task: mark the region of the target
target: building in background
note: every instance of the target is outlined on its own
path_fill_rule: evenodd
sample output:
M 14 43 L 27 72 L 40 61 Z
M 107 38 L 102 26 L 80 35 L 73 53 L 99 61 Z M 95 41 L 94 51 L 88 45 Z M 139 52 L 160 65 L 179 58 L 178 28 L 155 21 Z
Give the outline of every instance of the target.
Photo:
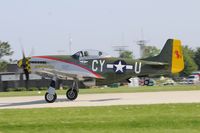
M 27 84 L 25 77 L 25 76 L 19 68 L 18 70 L 17 64 L 9 64 L 7 67 L 7 72 L 4 72 L 0 73 L 0 92 L 7 91 L 8 91 L 13 88 L 27 88 L 27 90 L 33 88 L 33 87 L 36 88 L 40 89 L 41 88 L 48 87 L 52 79 L 44 78 L 35 74 L 30 74 L 30 79 Z M 57 86 L 57 88 L 60 88 L 60 85 L 65 86 L 70 86 L 72 85 L 72 81 L 68 80 L 59 80 Z M 80 82 L 80 86 L 83 87 L 85 87 L 81 84 Z M 28 87 L 27 85 L 28 83 Z

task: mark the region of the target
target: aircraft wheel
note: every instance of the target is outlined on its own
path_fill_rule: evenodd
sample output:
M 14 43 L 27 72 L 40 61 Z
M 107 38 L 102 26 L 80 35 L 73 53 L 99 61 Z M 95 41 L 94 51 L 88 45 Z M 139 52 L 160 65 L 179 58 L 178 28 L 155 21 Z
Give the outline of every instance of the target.
M 71 89 L 73 88 L 69 89 L 66 93 L 66 97 L 70 100 L 71 100 L 71 101 L 76 99 L 78 95 L 78 91 L 75 89 Z
M 144 83 L 144 85 L 149 85 L 150 81 L 149 80 L 145 80 Z
M 47 92 L 46 91 L 45 98 L 46 102 L 51 103 L 55 102 L 55 101 L 57 98 L 57 94 L 56 93 L 54 94 L 50 94 Z

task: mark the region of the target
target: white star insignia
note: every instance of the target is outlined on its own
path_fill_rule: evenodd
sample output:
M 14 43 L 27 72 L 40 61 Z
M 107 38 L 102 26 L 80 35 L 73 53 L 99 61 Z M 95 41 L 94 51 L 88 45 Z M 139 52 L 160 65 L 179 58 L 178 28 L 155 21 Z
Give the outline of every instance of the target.
M 114 66 L 116 67 L 116 71 L 115 72 L 121 71 L 122 73 L 123 71 L 123 67 L 124 69 L 125 65 L 122 65 L 121 60 L 118 65 L 115 64 Z

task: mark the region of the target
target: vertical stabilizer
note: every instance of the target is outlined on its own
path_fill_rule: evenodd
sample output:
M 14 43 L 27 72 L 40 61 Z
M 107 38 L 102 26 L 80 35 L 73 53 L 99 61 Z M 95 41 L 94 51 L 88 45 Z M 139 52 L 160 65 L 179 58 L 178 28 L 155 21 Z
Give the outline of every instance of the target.
M 170 72 L 172 73 L 176 73 L 181 72 L 184 68 L 184 62 L 182 48 L 181 42 L 180 40 L 172 39 L 168 39 L 160 53 L 160 54 L 154 57 L 152 57 L 144 59 L 143 60 L 159 62 L 168 63 L 170 67 Z

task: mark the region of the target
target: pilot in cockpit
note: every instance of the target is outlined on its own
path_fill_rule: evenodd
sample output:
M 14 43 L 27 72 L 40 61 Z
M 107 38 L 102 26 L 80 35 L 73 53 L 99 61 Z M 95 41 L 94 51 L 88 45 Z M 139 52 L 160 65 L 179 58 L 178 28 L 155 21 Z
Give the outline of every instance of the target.
M 107 55 L 104 53 L 100 51 L 93 51 L 83 50 L 85 51 L 80 51 L 76 53 L 73 55 L 72 56 L 73 58 L 81 60 L 86 59 L 91 59 L 102 58 L 105 57 L 103 58 L 110 57 L 112 56 Z
M 103 55 L 101 54 L 103 54 L 100 50 L 98 55 L 101 56 Z
M 89 56 L 88 51 L 84 51 L 84 57 L 85 57 Z

